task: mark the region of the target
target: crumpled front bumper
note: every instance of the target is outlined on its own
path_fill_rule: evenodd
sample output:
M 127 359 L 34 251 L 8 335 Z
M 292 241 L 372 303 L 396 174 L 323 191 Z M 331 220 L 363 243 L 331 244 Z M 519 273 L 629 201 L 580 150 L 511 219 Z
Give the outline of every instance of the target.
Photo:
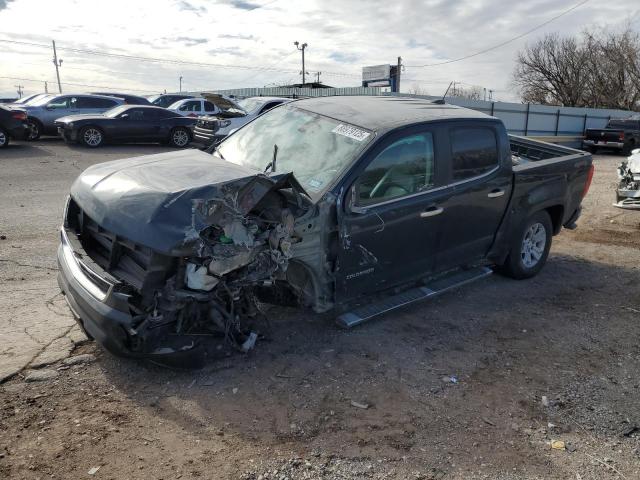
M 70 242 L 64 228 L 61 228 L 61 240 L 57 256 L 59 268 L 58 283 L 76 320 L 85 332 L 111 352 L 120 356 L 135 356 L 127 347 L 127 340 L 126 329 L 131 327 L 132 317 L 126 309 L 126 296 L 113 292 L 113 285 L 100 277 L 100 272 L 96 272 L 89 268 L 82 260 L 78 259 Z

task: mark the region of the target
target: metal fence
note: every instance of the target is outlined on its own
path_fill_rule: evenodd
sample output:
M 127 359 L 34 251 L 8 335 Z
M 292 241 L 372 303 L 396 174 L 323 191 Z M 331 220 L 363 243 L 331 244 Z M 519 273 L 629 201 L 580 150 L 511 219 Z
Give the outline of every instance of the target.
M 578 145 L 586 128 L 604 128 L 611 118 L 626 118 L 636 113 L 631 111 L 610 109 L 568 107 L 473 100 L 455 97 L 446 97 L 447 103 L 473 109 L 500 118 L 504 123 L 509 133 L 517 135 L 545 137 L 559 137 L 551 141 Z M 434 100 L 441 97 L 382 92 L 380 87 L 363 87 L 316 89 L 308 89 L 275 87 L 273 88 L 254 88 L 223 90 L 214 91 L 217 93 L 241 97 L 256 96 L 310 96 L 308 97 L 343 95 L 387 95 L 419 98 Z

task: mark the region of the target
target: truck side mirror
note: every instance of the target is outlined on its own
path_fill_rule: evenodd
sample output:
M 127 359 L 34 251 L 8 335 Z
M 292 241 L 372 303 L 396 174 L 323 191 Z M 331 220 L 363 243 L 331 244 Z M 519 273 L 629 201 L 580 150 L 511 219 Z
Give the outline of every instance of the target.
M 367 213 L 367 208 L 363 207 L 357 205 L 358 192 L 356 182 L 350 188 L 347 196 L 348 198 L 346 204 L 348 213 L 357 214 L 363 214 Z

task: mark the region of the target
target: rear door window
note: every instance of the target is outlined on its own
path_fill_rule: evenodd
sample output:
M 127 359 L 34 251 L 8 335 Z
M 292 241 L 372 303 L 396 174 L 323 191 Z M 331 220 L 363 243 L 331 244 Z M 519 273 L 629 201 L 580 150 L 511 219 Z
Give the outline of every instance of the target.
M 179 108 L 180 111 L 197 112 L 199 112 L 201 108 L 201 104 L 200 101 L 187 101 L 181 106 Z
M 217 110 L 215 105 L 212 103 L 208 101 L 205 101 L 204 104 L 204 108 L 205 112 L 214 112 Z
M 489 172 L 497 167 L 499 163 L 499 159 L 496 134 L 493 129 L 484 127 L 465 127 L 461 128 L 453 128 L 450 132 L 450 136 L 452 155 L 452 175 L 453 181 L 459 181 L 474 178 Z

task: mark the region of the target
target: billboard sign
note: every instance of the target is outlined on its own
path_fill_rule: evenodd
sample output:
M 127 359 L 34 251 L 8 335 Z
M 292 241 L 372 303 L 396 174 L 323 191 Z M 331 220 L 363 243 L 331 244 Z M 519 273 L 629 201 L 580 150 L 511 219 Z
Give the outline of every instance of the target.
M 368 66 L 362 68 L 362 82 L 387 81 L 387 83 L 390 79 L 391 73 L 391 68 L 389 64 L 382 65 Z

